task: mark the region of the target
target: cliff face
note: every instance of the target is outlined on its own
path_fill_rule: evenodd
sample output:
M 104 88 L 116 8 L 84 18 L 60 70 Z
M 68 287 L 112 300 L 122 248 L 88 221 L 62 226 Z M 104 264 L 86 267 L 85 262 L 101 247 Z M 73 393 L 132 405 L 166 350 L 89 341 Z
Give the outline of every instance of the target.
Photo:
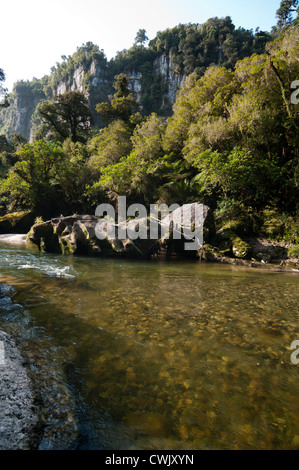
M 69 91 L 81 91 L 87 96 L 90 107 L 93 113 L 96 126 L 102 126 L 99 116 L 95 111 L 96 104 L 107 100 L 115 91 L 113 87 L 114 78 L 112 73 L 110 72 L 108 64 L 98 64 L 96 60 L 92 60 L 88 65 L 81 64 L 76 67 L 67 79 L 64 78 L 49 86 L 46 93 L 40 81 L 30 82 L 21 82 L 16 85 L 10 99 L 10 107 L 0 113 L 0 133 L 4 133 L 9 137 L 17 133 L 19 133 L 28 140 L 32 140 L 37 118 L 34 113 L 39 102 Z M 152 65 L 154 76 L 159 76 L 161 93 L 160 99 L 162 107 L 170 109 L 174 103 L 176 98 L 176 93 L 185 77 L 174 72 L 171 61 L 168 55 L 164 54 L 155 59 Z M 130 71 L 126 70 L 125 72 L 129 77 L 129 86 L 143 110 L 142 101 L 145 93 L 142 72 L 135 68 Z
M 86 70 L 83 66 L 79 66 L 74 72 L 70 82 L 60 81 L 54 93 L 55 95 L 62 94 L 68 91 L 73 91 L 78 90 L 86 93 L 89 99 L 91 105 L 95 100 L 107 100 L 108 92 L 113 93 L 112 81 L 108 68 L 104 69 L 102 65 L 97 65 L 95 61 L 92 61 L 90 67 Z M 154 60 L 153 66 L 154 72 L 157 76 L 160 75 L 164 92 L 162 96 L 162 106 L 167 105 L 173 105 L 175 101 L 177 92 L 181 84 L 186 77 L 175 72 L 170 58 L 168 54 L 163 54 Z M 142 71 L 134 70 L 125 72 L 129 78 L 129 86 L 131 90 L 135 95 L 138 102 L 142 103 L 143 91 L 142 81 L 143 77 Z M 85 87 L 88 82 L 88 92 Z
M 156 59 L 154 63 L 154 67 L 155 71 L 161 75 L 163 84 L 165 88 L 165 92 L 162 96 L 162 107 L 167 106 L 169 103 L 172 107 L 175 102 L 176 98 L 176 94 L 182 83 L 185 79 L 186 75 L 177 74 L 174 70 L 172 62 L 168 54 L 162 54 Z
M 144 115 L 148 115 L 154 112 L 162 116 L 170 116 L 177 92 L 186 76 L 195 71 L 200 78 L 211 64 L 218 64 L 229 69 L 233 69 L 237 61 L 254 54 L 264 54 L 267 43 L 273 39 L 269 32 L 246 30 L 242 28 L 236 29 L 230 17 L 220 18 L 214 17 L 201 24 L 180 24 L 173 28 L 158 32 L 156 37 L 148 43 L 147 47 L 137 41 L 130 49 L 118 52 L 115 57 L 108 62 L 103 50 L 91 42 L 84 44 L 71 56 L 62 56 L 63 62 L 52 68 L 51 75 L 29 82 L 18 82 L 10 96 L 10 108 L 0 110 L 0 134 L 5 134 L 9 137 L 19 132 L 26 138 L 33 138 L 34 132 L 38 127 L 38 113 L 34 111 L 41 100 L 51 100 L 53 96 L 73 90 L 83 91 L 88 98 L 90 107 L 94 115 L 95 127 L 104 126 L 95 110 L 96 104 L 109 100 L 109 96 L 115 93 L 113 86 L 115 76 L 125 72 L 129 77 L 130 88 L 135 94 Z
M 46 96 L 41 89 L 37 90 L 29 86 L 29 82 L 21 82 L 16 85 L 10 99 L 10 106 L 0 111 L 0 133 L 5 134 L 9 137 L 15 134 L 20 134 L 28 140 L 31 140 L 32 122 L 32 118 L 37 105 L 41 100 L 45 100 Z

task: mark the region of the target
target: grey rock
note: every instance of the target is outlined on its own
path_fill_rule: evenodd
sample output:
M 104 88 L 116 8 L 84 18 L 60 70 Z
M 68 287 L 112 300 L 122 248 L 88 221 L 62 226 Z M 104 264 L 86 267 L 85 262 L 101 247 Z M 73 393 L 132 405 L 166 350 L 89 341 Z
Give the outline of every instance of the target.
M 125 228 L 132 231 L 124 240 L 118 237 L 118 226 L 114 226 L 115 233 L 109 231 L 106 219 L 90 215 L 80 215 L 56 218 L 33 226 L 28 234 L 28 239 L 35 244 L 42 250 L 50 252 L 56 252 L 64 254 L 76 254 L 98 256 L 118 256 L 148 259 L 155 256 L 166 247 L 166 251 L 171 252 L 179 251 L 184 257 L 185 251 L 181 246 L 186 240 L 182 237 L 181 243 L 173 243 L 171 229 L 169 229 L 171 217 L 180 231 L 189 224 L 189 228 L 202 224 L 204 243 L 208 243 L 215 233 L 215 226 L 212 211 L 206 206 L 195 203 L 185 205 L 172 212 L 171 216 L 165 217 L 157 222 L 160 227 L 160 234 L 163 227 L 165 237 L 161 239 L 150 239 L 150 224 L 149 219 L 131 219 L 125 223 Z M 140 232 L 142 224 L 146 237 L 142 238 L 132 236 L 134 231 Z M 100 232 L 104 235 L 100 238 L 98 228 L 101 222 L 105 224 Z M 194 208 L 202 206 L 202 212 L 198 214 Z M 194 250 L 195 256 L 198 251 Z
M 0 381 L 1 385 L 0 392 L 0 450 L 23 450 L 30 449 L 32 437 L 34 429 L 38 422 L 37 414 L 35 408 L 31 382 L 24 365 L 24 361 L 12 338 L 5 333 L 0 331 L 0 343 L 1 347 L 0 362 Z

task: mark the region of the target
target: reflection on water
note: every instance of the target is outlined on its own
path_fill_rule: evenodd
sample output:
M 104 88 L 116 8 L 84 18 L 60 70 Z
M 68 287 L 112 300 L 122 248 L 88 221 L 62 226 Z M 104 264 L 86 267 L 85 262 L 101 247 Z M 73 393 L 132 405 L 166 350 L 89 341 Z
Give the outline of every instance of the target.
M 135 449 L 299 449 L 299 370 L 290 360 L 292 340 L 299 339 L 298 324 L 298 275 L 264 272 L 239 268 L 191 263 L 177 263 L 139 262 L 55 256 L 3 246 L 0 250 L 0 282 L 13 286 L 12 303 L 4 308 L 3 302 L 1 323 L 22 332 L 23 338 L 32 337 L 62 375 L 75 399 L 79 433 L 78 448 Z M 22 305 L 22 314 L 13 315 L 17 305 Z

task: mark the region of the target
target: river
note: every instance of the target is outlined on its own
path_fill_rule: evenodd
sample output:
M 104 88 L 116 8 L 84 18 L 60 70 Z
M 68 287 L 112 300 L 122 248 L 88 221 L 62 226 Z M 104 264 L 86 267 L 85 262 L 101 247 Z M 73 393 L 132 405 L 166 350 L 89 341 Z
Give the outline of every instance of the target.
M 151 262 L 64 256 L 40 253 L 36 249 L 2 243 L 0 247 L 0 328 L 16 337 L 31 359 L 31 369 L 38 378 L 48 373 L 52 381 L 52 391 L 42 384 L 43 401 L 49 403 L 49 416 L 40 448 L 107 449 L 111 450 L 138 449 L 299 449 L 299 366 L 291 362 L 292 342 L 299 339 L 298 320 L 298 274 L 275 272 L 195 262 Z M 51 401 L 50 396 L 54 389 L 57 397 Z

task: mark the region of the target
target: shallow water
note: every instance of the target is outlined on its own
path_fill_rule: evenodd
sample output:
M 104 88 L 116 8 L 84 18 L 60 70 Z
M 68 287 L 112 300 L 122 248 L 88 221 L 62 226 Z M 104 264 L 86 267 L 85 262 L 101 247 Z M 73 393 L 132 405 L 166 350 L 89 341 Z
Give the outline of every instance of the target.
M 2 301 L 0 305 L 0 327 L 19 336 L 27 350 L 33 345 L 51 366 L 54 375 L 65 385 L 74 403 L 77 437 L 72 443 L 62 434 L 53 434 L 48 445 L 51 449 L 60 439 L 64 447 L 72 446 L 83 449 L 299 449 L 299 366 L 291 363 L 291 342 L 299 339 L 298 322 L 298 275 L 192 262 L 148 262 L 56 256 L 20 247 L 0 244 L 0 283 L 2 287 Z

